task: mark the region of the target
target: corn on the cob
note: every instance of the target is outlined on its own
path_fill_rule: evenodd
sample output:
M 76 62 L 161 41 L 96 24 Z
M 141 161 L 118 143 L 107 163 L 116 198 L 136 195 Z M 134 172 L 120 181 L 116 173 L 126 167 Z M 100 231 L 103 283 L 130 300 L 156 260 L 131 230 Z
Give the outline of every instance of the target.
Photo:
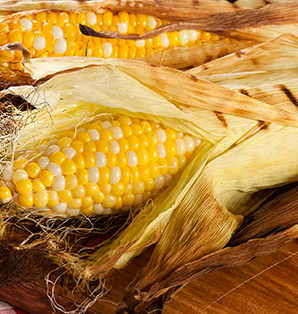
M 197 46 L 222 42 L 226 43 L 231 41 L 213 33 L 197 30 L 182 30 L 178 32 L 173 32 L 165 33 L 150 39 L 143 40 L 103 39 L 83 35 L 80 31 L 79 24 L 85 25 L 91 27 L 96 31 L 114 31 L 123 34 L 142 34 L 170 22 L 165 20 L 161 20 L 152 16 L 141 14 L 130 13 L 122 11 L 114 15 L 110 10 L 103 13 L 87 12 L 37 11 L 20 13 L 2 18 L 0 25 L 0 46 L 20 41 L 30 52 L 33 57 L 90 56 L 88 57 L 112 58 L 135 59 L 146 57 L 154 52 L 176 47 Z M 20 62 L 22 55 L 17 52 L 13 53 L 0 50 L 0 60 L 5 63 L 8 63 L 9 68 L 13 70 L 21 70 Z
M 40 209 L 44 215 L 55 216 L 72 216 L 81 213 L 85 215 L 94 214 L 106 214 L 117 213 L 120 209 L 127 210 L 132 206 L 136 206 L 160 192 L 172 182 L 173 176 L 185 166 L 193 154 L 196 147 L 200 144 L 200 140 L 187 134 L 170 129 L 152 121 L 148 121 L 121 116 L 116 120 L 89 124 L 59 139 L 54 139 L 38 147 L 35 153 L 26 158 L 21 157 L 14 161 L 13 165 L 4 169 L 2 176 L 6 186 L 0 187 L 0 199 L 4 202 L 10 201 L 12 189 L 14 203 L 23 208 L 31 208 Z

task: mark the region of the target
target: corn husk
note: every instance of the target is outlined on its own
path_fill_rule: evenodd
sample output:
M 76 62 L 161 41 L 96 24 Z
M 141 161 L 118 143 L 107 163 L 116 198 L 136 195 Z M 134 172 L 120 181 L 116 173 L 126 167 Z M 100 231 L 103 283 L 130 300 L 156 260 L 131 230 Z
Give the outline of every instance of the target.
M 220 200 L 230 212 L 247 216 L 255 209 L 253 204 L 257 204 L 257 200 L 264 197 L 272 192 L 271 188 L 276 187 L 270 168 L 284 162 L 288 162 L 287 158 L 282 160 L 277 157 L 274 161 L 268 153 L 282 154 L 285 150 L 292 151 L 296 145 L 294 137 L 287 142 L 288 135 L 285 135 L 284 130 L 275 124 L 264 124 L 257 133 L 241 142 L 235 143 L 232 148 L 206 165 L 205 170 L 216 199 Z M 297 79 L 296 73 L 297 38 L 291 35 L 286 35 L 253 48 L 226 57 L 189 71 L 193 75 L 207 79 L 211 81 L 272 105 L 290 111 L 295 115 L 297 111 L 296 98 L 297 92 L 295 88 Z M 222 262 L 220 252 L 202 259 L 190 258 L 205 249 L 205 245 L 199 245 L 199 249 L 193 249 L 196 238 L 174 232 L 177 222 L 183 220 L 191 230 L 195 230 L 195 222 L 189 226 L 191 220 L 187 216 L 191 217 L 196 214 L 195 209 L 190 215 L 178 207 L 156 246 L 150 261 L 146 268 L 142 271 L 130 286 L 119 308 L 119 313 L 124 309 L 140 310 L 146 304 L 150 303 L 153 309 L 176 292 L 181 284 L 185 284 L 192 279 L 197 278 L 205 272 L 211 271 L 212 263 Z M 281 228 L 283 223 L 288 226 L 295 223 L 295 215 L 290 216 L 291 210 L 295 209 L 288 204 L 280 210 L 280 215 L 275 223 L 268 215 L 274 214 L 269 211 L 269 206 L 249 219 L 248 223 L 255 219 L 257 220 L 253 226 L 248 225 L 240 234 L 240 238 L 234 244 L 239 244 L 246 240 L 266 234 L 264 228 L 268 226 L 267 232 Z M 297 164 L 293 163 L 293 168 L 287 170 L 281 166 L 279 176 L 287 175 L 297 181 L 296 169 Z M 194 261 L 186 264 L 180 263 L 183 255 L 187 255 L 190 251 L 189 259 Z M 254 168 L 261 159 L 265 162 L 263 168 Z M 235 250 L 243 259 L 245 254 L 240 247 Z M 260 184 L 264 187 L 258 192 L 253 188 Z M 178 251 L 174 243 L 184 243 Z M 242 248 L 250 250 L 250 243 Z M 290 130 L 296 134 L 296 127 Z M 281 58 L 279 50 L 284 51 Z M 244 178 L 246 186 L 242 185 L 244 181 L 240 177 Z M 270 186 L 266 185 L 265 181 L 270 182 Z M 248 210 L 242 211 L 246 205 Z M 208 238 L 204 243 L 210 243 Z M 201 229 L 206 230 L 205 224 Z M 250 253 L 255 252 L 255 247 Z M 175 266 L 172 268 L 173 259 Z M 280 204 L 275 201 L 274 205 Z

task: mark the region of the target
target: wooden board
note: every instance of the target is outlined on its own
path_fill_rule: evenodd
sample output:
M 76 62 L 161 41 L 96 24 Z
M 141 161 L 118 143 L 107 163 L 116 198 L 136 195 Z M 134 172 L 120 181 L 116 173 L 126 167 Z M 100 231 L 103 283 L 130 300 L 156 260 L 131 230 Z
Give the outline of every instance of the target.
M 298 260 L 298 241 L 293 241 L 279 251 L 266 257 L 256 259 L 246 265 L 232 268 L 224 268 L 213 272 L 190 283 L 177 293 L 171 302 L 166 305 L 164 314 L 208 314 L 244 314 L 248 313 L 269 314 L 296 314 L 298 310 L 298 282 L 297 278 Z M 20 282 L 0 290 L 0 299 L 12 304 L 32 314 L 53 313 L 49 300 L 46 295 L 45 287 L 41 287 L 27 282 Z M 126 285 L 132 280 L 138 269 L 145 265 L 151 252 L 147 250 L 133 261 L 131 265 L 124 270 L 116 271 L 109 281 L 111 289 L 107 296 L 93 306 L 87 313 L 92 314 L 110 314 L 115 313 L 116 305 L 122 298 Z M 65 296 L 61 297 L 57 296 L 57 301 L 68 310 L 73 309 L 72 302 Z

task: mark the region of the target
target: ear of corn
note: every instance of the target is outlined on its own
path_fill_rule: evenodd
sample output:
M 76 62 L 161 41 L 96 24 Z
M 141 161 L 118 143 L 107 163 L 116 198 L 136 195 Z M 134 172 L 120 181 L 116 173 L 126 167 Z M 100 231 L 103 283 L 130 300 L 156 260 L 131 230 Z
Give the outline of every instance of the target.
M 19 94 L 34 102 L 43 99 L 52 109 L 52 121 L 42 109 L 35 124 L 29 124 L 20 132 L 17 150 L 29 152 L 43 141 L 58 138 L 60 134 L 77 126 L 79 122 L 91 122 L 102 114 L 124 115 L 136 118 L 157 121 L 168 128 L 189 133 L 201 139 L 202 143 L 185 169 L 177 175 L 168 189 L 145 205 L 128 226 L 110 243 L 104 245 L 84 262 L 88 265 L 84 274 L 86 279 L 108 272 L 110 269 L 124 267 L 132 257 L 139 253 L 147 246 L 158 241 L 165 228 L 169 228 L 164 237 L 166 240 L 170 235 L 170 229 L 184 220 L 181 237 L 187 239 L 188 230 L 197 230 L 190 236 L 196 238 L 197 254 L 193 254 L 193 259 L 218 249 L 225 245 L 235 229 L 239 227 L 243 215 L 256 208 L 261 201 L 268 197 L 268 193 L 254 194 L 261 189 L 277 186 L 296 179 L 288 175 L 296 161 L 290 147 L 284 139 L 283 153 L 290 158 L 276 168 L 275 157 L 270 148 L 277 138 L 286 138 L 292 142 L 296 135 L 296 128 L 285 125 L 297 125 L 297 115 L 246 96 L 175 70 L 149 66 L 140 62 L 125 62 L 114 60 L 108 60 L 96 66 L 92 66 L 87 62 L 85 67 L 55 75 L 37 88 L 10 87 L 10 92 Z M 263 169 L 271 157 L 271 165 L 250 180 L 247 173 L 251 173 L 253 168 Z M 261 120 L 271 122 L 274 127 L 263 134 Z M 37 64 L 46 64 L 43 60 L 35 60 L 30 70 L 39 72 Z M 181 264 L 191 257 L 187 254 L 182 254 Z M 268 143 L 266 154 L 260 148 L 264 142 Z M 200 234 L 201 226 L 207 223 L 206 233 Z M 211 238 L 208 248 L 203 246 L 207 237 Z M 254 147 L 258 148 L 259 152 L 254 163 Z M 57 73 L 60 61 L 54 60 Z M 187 90 L 186 94 L 179 93 L 180 88 Z M 161 250 L 168 246 L 161 241 Z M 187 223 L 189 216 L 193 217 L 192 223 Z M 136 71 L 142 63 L 143 71 Z M 197 191 L 201 191 L 202 197 L 197 197 Z M 117 89 L 110 88 L 112 83 Z M 214 230 L 223 230 L 222 234 Z M 89 121 L 81 121 L 84 117 Z M 178 266 L 175 261 L 173 268 Z M 165 272 L 171 271 L 167 268 Z
M 262 16 L 262 12 L 241 9 L 241 6 L 235 8 L 225 1 L 220 3 L 212 1 L 202 1 L 198 5 L 191 3 L 183 4 L 181 11 L 186 10 L 188 14 L 187 21 L 180 22 L 185 20 L 184 13 L 179 12 L 179 17 L 174 14 L 175 10 L 168 12 L 168 8 L 163 15 L 160 10 L 155 4 L 138 2 L 139 7 L 126 5 L 119 10 L 118 6 L 113 3 L 104 5 L 85 2 L 81 5 L 76 1 L 69 1 L 66 5 L 49 1 L 42 4 L 26 1 L 18 3 L 3 4 L 3 10 L 24 11 L 1 17 L 0 25 L 0 46 L 20 41 L 28 49 L 34 58 L 72 56 L 82 56 L 106 58 L 140 59 L 152 63 L 166 65 L 177 68 L 182 68 L 199 65 L 208 61 L 252 45 L 257 41 L 264 40 L 277 34 L 278 28 L 257 31 L 244 28 L 248 26 L 254 27 L 262 18 L 254 18 L 255 14 Z M 116 36 L 129 34 L 142 36 L 148 32 L 157 33 L 146 39 L 135 40 L 116 38 L 99 38 L 84 35 L 80 32 L 79 24 L 90 27 L 96 32 L 115 32 Z M 2 49 L 0 53 L 3 68 L 14 72 L 23 71 L 20 63 L 22 55 L 17 50 L 13 53 Z M 264 25 L 275 24 L 280 20 L 282 24 L 295 22 L 291 16 L 287 20 L 283 17 L 297 9 L 294 5 L 287 12 L 283 12 L 285 8 L 277 6 L 274 12 L 282 12 L 272 16 L 274 20 L 264 18 Z M 246 25 L 241 24 L 243 19 L 239 18 L 239 14 L 251 14 L 251 21 Z M 195 9 L 192 20 L 188 24 L 191 8 Z M 236 30 L 232 35 L 231 29 Z M 168 24 L 170 31 L 166 30 Z M 41 5 L 44 10 L 39 10 Z M 289 30 L 295 31 L 293 27 Z
M 12 167 L 6 167 L 3 172 L 4 186 L 0 188 L 0 200 L 5 203 L 11 200 L 13 191 L 13 202 L 22 209 L 31 209 L 35 212 L 50 217 L 60 216 L 61 217 L 74 216 L 80 213 L 87 215 L 101 215 L 116 214 L 120 210 L 125 211 L 137 206 L 160 193 L 171 184 L 175 175 L 187 164 L 197 148 L 200 144 L 200 140 L 182 132 L 177 132 L 170 128 L 165 128 L 156 122 L 137 119 L 132 119 L 127 116 L 121 116 L 111 121 L 107 120 L 82 126 L 73 132 L 64 134 L 64 136 L 41 144 L 36 150 L 25 158 L 21 157 L 15 160 Z

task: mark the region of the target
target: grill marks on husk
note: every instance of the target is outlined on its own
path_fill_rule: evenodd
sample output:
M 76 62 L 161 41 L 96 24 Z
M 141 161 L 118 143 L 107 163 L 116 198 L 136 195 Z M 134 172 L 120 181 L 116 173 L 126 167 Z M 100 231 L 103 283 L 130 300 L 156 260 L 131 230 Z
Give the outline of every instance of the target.
M 239 92 L 244 95 L 251 97 L 248 91 L 244 89 L 240 89 Z
M 284 85 L 281 85 L 279 86 L 281 90 L 295 106 L 298 110 L 298 101 L 297 99 L 291 91 Z
M 260 131 L 264 131 L 268 130 L 270 123 L 268 122 L 263 121 L 259 121 L 249 132 L 245 134 L 240 138 L 233 144 L 228 148 L 231 149 L 235 147 L 241 143 L 246 140 Z
M 226 129 L 228 126 L 227 122 L 222 112 L 216 111 L 214 111 L 214 113 L 218 119 L 222 124 Z

